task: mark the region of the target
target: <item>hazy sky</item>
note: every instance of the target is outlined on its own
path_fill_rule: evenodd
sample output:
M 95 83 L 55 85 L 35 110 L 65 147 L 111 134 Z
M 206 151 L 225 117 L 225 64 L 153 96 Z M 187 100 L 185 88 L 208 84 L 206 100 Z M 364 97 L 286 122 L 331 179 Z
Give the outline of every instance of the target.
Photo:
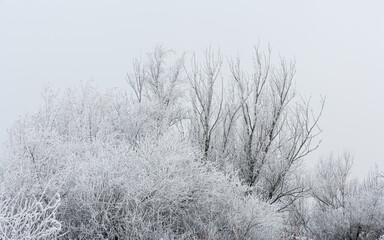
M 348 149 L 355 153 L 355 166 L 352 173 L 359 176 L 366 173 L 375 162 L 384 170 L 383 148 L 384 138 L 384 24 L 384 1 L 319 0 L 227 1 L 223 0 L 187 1 L 167 0 L 159 1 L 75 0 L 27 0 L 0 0 L 0 140 L 4 141 L 7 128 L 20 116 L 36 110 L 41 102 L 40 92 L 45 81 L 49 82 L 56 88 L 79 86 L 81 81 L 93 79 L 99 88 L 126 87 L 125 76 L 130 69 L 133 58 L 143 56 L 156 45 L 161 44 L 178 52 L 194 50 L 200 51 L 209 45 L 220 47 L 225 53 L 247 57 L 256 43 L 270 43 L 276 53 L 288 58 L 296 58 L 297 74 L 295 78 L 299 91 L 306 96 L 312 95 L 316 101 L 321 93 L 327 97 L 326 107 L 321 121 L 323 143 L 316 153 L 311 155 L 312 160 L 323 154 Z

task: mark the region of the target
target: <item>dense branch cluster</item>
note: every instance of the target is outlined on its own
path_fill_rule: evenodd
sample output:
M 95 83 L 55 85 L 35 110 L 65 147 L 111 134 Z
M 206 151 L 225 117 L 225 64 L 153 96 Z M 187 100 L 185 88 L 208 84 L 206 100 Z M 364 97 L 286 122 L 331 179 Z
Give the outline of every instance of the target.
M 304 236 L 316 239 L 375 239 L 384 233 L 384 199 L 383 180 L 378 171 L 372 173 L 363 184 L 350 180 L 348 175 L 352 162 L 350 155 L 321 161 L 315 173 L 306 174 L 301 167 L 305 157 L 320 145 L 317 137 L 320 132 L 318 125 L 324 103 L 317 114 L 312 111 L 310 102 L 296 94 L 293 78 L 295 73 L 294 63 L 281 59 L 278 64 L 273 64 L 271 49 L 263 53 L 256 47 L 251 68 L 246 71 L 241 60 L 224 58 L 219 51 L 208 48 L 202 56 L 195 55 L 178 57 L 174 52 L 158 47 L 144 61 L 134 60 L 132 72 L 127 75 L 128 90 L 100 92 L 89 83 L 78 90 L 69 89 L 60 95 L 45 87 L 43 94 L 44 103 L 38 112 L 20 119 L 9 131 L 9 139 L 0 160 L 0 238 L 13 239 L 280 239 Z

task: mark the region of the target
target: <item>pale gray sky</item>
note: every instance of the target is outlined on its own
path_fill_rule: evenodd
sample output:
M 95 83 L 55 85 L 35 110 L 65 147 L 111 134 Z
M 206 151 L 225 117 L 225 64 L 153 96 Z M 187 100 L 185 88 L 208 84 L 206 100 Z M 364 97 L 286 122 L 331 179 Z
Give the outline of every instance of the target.
M 0 0 L 0 141 L 5 139 L 7 129 L 19 116 L 36 110 L 41 101 L 39 93 L 44 83 L 49 82 L 56 88 L 79 86 L 81 81 L 93 79 L 99 88 L 126 87 L 124 79 L 133 58 L 142 56 L 158 44 L 179 51 L 201 50 L 210 45 L 219 47 L 225 52 L 247 56 L 257 42 L 270 43 L 276 52 L 287 58 L 296 57 L 297 69 L 296 81 L 299 91 L 306 96 L 312 95 L 316 100 L 320 94 L 327 96 L 327 103 L 321 122 L 323 143 L 316 153 L 309 156 L 314 159 L 331 151 L 341 151 L 347 148 L 355 153 L 355 166 L 353 170 L 355 175 L 364 175 L 375 162 L 384 170 L 383 150 L 384 146 L 384 69 L 384 0 L 354 0 L 276 0 L 272 1 L 198 0 L 193 1 L 169 0 L 158 1 L 78 0 Z

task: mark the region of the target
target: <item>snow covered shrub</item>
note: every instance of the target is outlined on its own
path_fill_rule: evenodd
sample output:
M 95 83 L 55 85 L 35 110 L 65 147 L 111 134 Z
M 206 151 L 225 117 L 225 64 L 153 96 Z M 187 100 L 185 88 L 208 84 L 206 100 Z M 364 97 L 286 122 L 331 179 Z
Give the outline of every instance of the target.
M 52 239 L 58 236 L 58 234 L 61 230 L 61 224 L 56 218 L 57 209 L 60 203 L 60 196 L 56 195 L 51 199 L 46 200 L 44 199 L 37 199 L 33 197 L 24 196 L 20 194 L 13 197 L 6 196 L 4 193 L 0 197 L 0 239 L 28 239 L 32 240 L 37 239 Z
M 278 236 L 282 226 L 282 217 L 276 213 L 276 209 L 254 197 L 244 197 L 245 189 L 238 181 L 230 180 L 209 163 L 204 163 L 199 160 L 197 151 L 188 144 L 174 136 L 165 135 L 160 138 L 149 138 L 139 143 L 137 149 L 125 146 L 113 147 L 101 143 L 97 146 L 98 151 L 80 164 L 76 169 L 74 184 L 68 192 L 63 208 L 64 219 L 72 224 L 68 228 L 69 236 L 84 238 L 128 237 L 132 238 L 169 239 L 191 238 L 212 239 L 227 239 L 232 236 L 241 239 L 253 238 L 268 239 L 272 236 Z
M 251 195 L 242 199 L 238 199 L 234 204 L 235 206 L 231 213 L 232 216 L 231 223 L 234 227 L 233 228 L 233 232 L 236 239 L 281 239 L 284 225 L 283 222 L 283 215 L 277 212 L 277 207 L 262 201 L 257 197 Z
M 33 236 L 44 238 L 49 233 L 59 234 L 65 239 L 111 239 L 115 238 L 148 239 L 272 239 L 280 238 L 283 227 L 283 219 L 276 206 L 265 203 L 256 195 L 247 195 L 249 189 L 239 181 L 235 174 L 225 174 L 219 170 L 215 162 L 206 161 L 202 152 L 181 134 L 171 128 L 170 120 L 174 115 L 168 113 L 160 114 L 164 109 L 156 102 L 130 102 L 121 94 L 115 92 L 99 93 L 93 88 L 84 88 L 80 94 L 70 90 L 60 100 L 49 91 L 45 106 L 37 114 L 29 116 L 19 121 L 10 131 L 10 137 L 5 154 L 1 160 L 0 175 L 3 185 L 4 200 L 16 195 L 15 189 L 20 189 L 25 203 L 20 200 L 16 205 L 28 212 L 41 210 L 33 206 L 42 204 L 43 216 L 50 217 L 45 223 L 56 228 L 34 228 Z M 51 205 L 50 199 L 60 199 L 60 204 Z M 27 199 L 43 199 L 34 202 Z M 8 224 L 19 224 L 10 220 Z

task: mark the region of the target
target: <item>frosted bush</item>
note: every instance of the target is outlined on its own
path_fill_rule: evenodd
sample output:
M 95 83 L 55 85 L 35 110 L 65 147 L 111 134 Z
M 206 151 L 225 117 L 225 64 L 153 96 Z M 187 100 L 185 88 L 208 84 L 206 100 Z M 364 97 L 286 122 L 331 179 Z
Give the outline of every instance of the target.
M 47 200 L 39 199 L 32 197 L 24 196 L 20 194 L 11 198 L 3 194 L 0 197 L 0 239 L 28 239 L 32 240 L 37 239 L 51 239 L 57 237 L 61 229 L 61 223 L 56 218 L 57 210 L 60 204 L 60 196 L 56 195 L 51 199 Z
M 215 162 L 206 161 L 199 149 L 175 130 L 167 128 L 168 114 L 158 116 L 162 110 L 156 102 L 130 103 L 120 94 L 110 92 L 105 94 L 96 93 L 92 88 L 78 93 L 69 90 L 62 99 L 51 99 L 37 114 L 29 116 L 15 124 L 12 129 L 6 152 L 1 160 L 0 176 L 3 183 L 3 191 L 5 198 L 16 195 L 15 189 L 21 189 L 25 199 L 61 199 L 52 208 L 49 202 L 45 202 L 44 215 L 54 209 L 55 214 L 43 216 L 53 217 L 47 228 L 35 227 L 30 235 L 42 238 L 54 235 L 66 239 L 111 239 L 115 238 L 148 239 L 255 239 L 265 239 L 278 238 L 283 226 L 282 215 L 277 213 L 277 208 L 261 201 L 257 195 L 247 196 L 249 189 L 240 182 L 235 174 L 225 174 L 219 170 Z M 24 215 L 37 210 L 34 206 L 40 206 L 41 201 L 19 202 L 15 205 L 26 206 Z M 20 223 L 10 220 L 7 225 Z M 20 235 L 21 230 L 14 230 Z

